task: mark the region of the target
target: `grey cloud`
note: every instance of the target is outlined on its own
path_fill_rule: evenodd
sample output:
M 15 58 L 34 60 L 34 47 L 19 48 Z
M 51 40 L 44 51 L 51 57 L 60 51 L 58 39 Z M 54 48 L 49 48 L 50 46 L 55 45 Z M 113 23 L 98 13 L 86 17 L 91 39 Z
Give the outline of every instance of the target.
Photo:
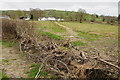
M 2 7 L 0 9 L 4 10 L 11 9 L 26 9 L 33 8 L 48 9 L 54 9 L 65 10 L 69 10 L 74 11 L 72 10 L 76 11 L 80 8 L 86 9 L 85 10 L 89 13 L 94 13 L 102 15 L 108 15 L 117 16 L 118 14 L 118 3 L 116 2 L 4 2 L 6 3 L 2 3 Z
M 61 0 L 9 0 L 11 1 L 5 0 L 1 0 L 1 2 L 118 2 L 120 0 L 63 0 L 65 1 Z

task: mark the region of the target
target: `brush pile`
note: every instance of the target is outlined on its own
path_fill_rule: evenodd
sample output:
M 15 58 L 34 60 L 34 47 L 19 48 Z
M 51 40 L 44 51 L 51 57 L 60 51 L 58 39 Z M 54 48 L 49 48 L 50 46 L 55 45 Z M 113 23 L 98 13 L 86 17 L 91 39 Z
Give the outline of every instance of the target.
M 118 78 L 120 67 L 116 65 L 118 63 L 114 62 L 110 62 L 103 59 L 99 55 L 101 53 L 95 53 L 98 54 L 97 56 L 92 55 L 90 56 L 86 55 L 89 54 L 75 48 L 67 41 L 66 42 L 61 40 L 57 41 L 53 39 L 48 38 L 47 36 L 43 36 L 41 35 L 39 36 L 34 33 L 34 28 L 32 24 L 29 24 L 32 22 L 28 22 L 20 20 L 3 20 L 2 23 L 3 34 L 3 38 L 14 39 L 18 39 L 19 41 L 19 47 L 20 51 L 24 53 L 28 58 L 29 59 L 39 64 L 42 64 L 40 68 L 39 69 L 38 73 L 35 77 L 35 78 L 39 78 L 40 76 L 40 71 L 44 70 L 43 69 L 43 65 L 45 67 L 46 71 L 50 71 L 49 72 L 54 74 L 61 78 L 97 78 Z M 65 49 L 63 48 L 67 48 L 67 50 Z

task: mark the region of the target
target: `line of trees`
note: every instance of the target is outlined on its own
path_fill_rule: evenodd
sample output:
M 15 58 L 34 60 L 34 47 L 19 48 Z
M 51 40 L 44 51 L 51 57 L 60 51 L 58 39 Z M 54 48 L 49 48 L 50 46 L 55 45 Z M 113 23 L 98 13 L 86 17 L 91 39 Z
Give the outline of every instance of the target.
M 117 18 L 116 17 L 106 16 L 102 16 L 104 15 L 99 16 L 96 14 L 91 14 L 93 15 L 86 13 L 86 12 L 85 10 L 80 8 L 77 12 L 73 11 L 65 11 L 51 10 L 42 10 L 38 8 L 34 9 L 32 8 L 31 7 L 29 11 L 21 10 L 14 10 L 2 11 L 3 16 L 4 15 L 8 15 L 10 18 L 17 19 L 23 16 L 26 17 L 31 17 L 31 15 L 33 16 L 33 20 L 38 20 L 39 17 L 50 17 L 61 18 L 65 20 L 66 21 L 76 21 L 81 23 L 85 21 L 94 22 L 100 21 L 101 22 L 107 22 L 108 24 L 112 24 L 116 22 L 117 20 Z

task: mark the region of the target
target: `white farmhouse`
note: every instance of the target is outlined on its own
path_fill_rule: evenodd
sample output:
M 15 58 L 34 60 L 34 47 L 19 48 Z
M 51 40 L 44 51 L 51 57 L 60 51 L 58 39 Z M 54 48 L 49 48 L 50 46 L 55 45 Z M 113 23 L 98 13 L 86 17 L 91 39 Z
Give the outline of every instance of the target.
M 64 21 L 64 19 L 58 19 L 55 21 Z
M 44 17 L 41 18 L 38 18 L 38 21 L 46 21 L 48 19 Z
M 57 20 L 53 17 L 48 17 L 47 19 L 51 21 L 55 21 Z
M 24 20 L 31 20 L 29 19 L 31 18 L 28 17 L 24 18 Z
M 57 19 L 54 17 L 46 17 L 48 18 L 44 17 L 40 17 L 42 18 L 38 18 L 38 21 L 48 21 L 46 20 L 51 21 L 64 21 L 64 19 Z
M 61 19 L 61 21 L 64 21 L 64 19 Z
M 61 21 L 61 19 L 57 19 L 57 21 Z

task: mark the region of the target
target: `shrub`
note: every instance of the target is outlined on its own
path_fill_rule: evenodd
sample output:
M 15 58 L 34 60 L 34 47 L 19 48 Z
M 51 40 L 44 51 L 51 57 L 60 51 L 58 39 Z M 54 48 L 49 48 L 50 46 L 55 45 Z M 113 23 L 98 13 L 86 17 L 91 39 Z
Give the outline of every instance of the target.
M 15 29 L 16 25 L 16 22 L 12 20 L 6 19 L 2 19 L 2 35 L 3 39 L 6 38 L 12 38 L 16 36 L 17 34 L 16 27 Z
M 14 39 L 18 39 L 28 34 L 31 35 L 29 34 L 33 34 L 33 24 L 32 26 L 31 22 L 22 20 L 18 20 L 8 19 L 1 19 L 2 21 L 2 38 L 5 39 L 9 40 Z

